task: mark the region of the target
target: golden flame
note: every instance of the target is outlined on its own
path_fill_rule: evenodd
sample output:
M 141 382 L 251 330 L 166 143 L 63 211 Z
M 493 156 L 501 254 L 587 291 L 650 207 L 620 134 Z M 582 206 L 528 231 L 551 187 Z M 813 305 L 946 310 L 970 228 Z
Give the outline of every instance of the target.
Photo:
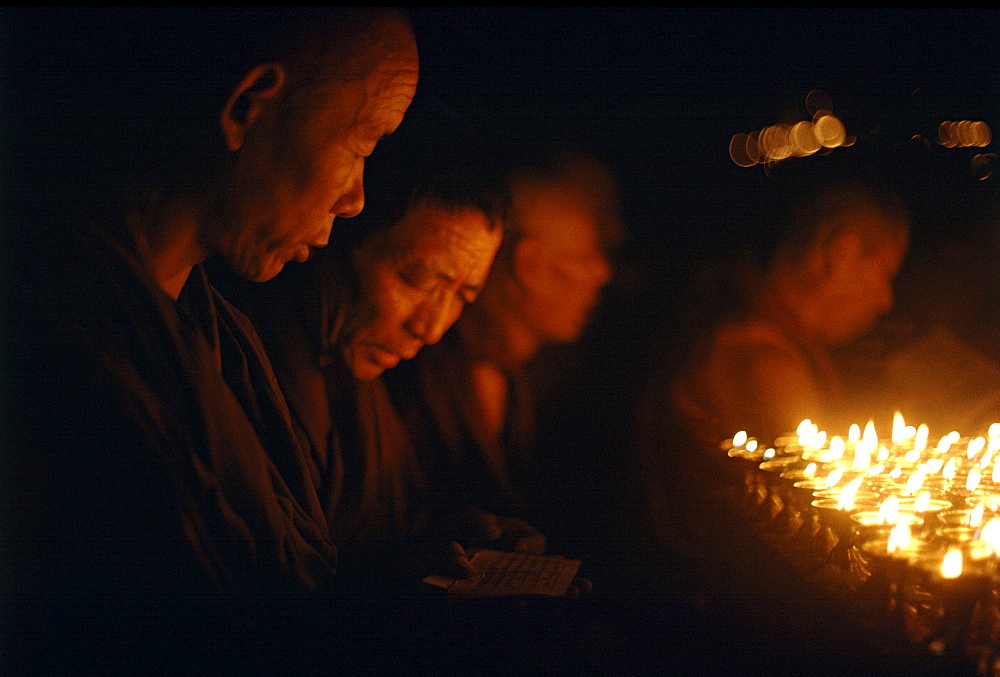
M 882 524 L 896 524 L 899 520 L 899 498 L 895 496 L 890 496 L 884 500 L 880 506 L 878 514 L 878 521 Z
M 988 468 L 993 458 L 994 451 L 989 449 L 988 448 L 979 463 L 979 468 L 984 469 Z
M 911 530 L 909 524 L 905 522 L 900 522 L 895 525 L 890 532 L 887 543 L 887 552 L 891 554 L 909 547 L 911 542 Z
M 930 507 L 931 496 L 929 491 L 922 491 L 915 500 L 913 506 L 913 511 L 918 513 L 927 511 Z
M 989 544 L 993 554 L 1000 554 L 1000 519 L 993 517 L 984 525 L 980 532 L 979 539 Z
M 891 439 L 894 444 L 898 445 L 905 441 L 906 437 L 906 425 L 901 412 L 897 411 L 894 414 L 891 435 Z
M 998 457 L 994 464 L 994 467 L 992 473 L 991 478 L 994 483 L 1000 483 L 1000 457 Z
M 846 449 L 846 444 L 842 437 L 834 435 L 830 440 L 829 449 L 831 459 L 836 460 L 842 458 Z
M 866 425 L 862 436 L 861 443 L 866 445 L 869 449 L 874 450 L 878 445 L 878 436 L 875 430 L 873 421 L 869 421 Z
M 855 497 L 863 479 L 863 476 L 857 478 L 849 483 L 842 489 L 838 502 L 838 509 L 850 511 L 854 508 Z
M 985 438 L 981 437 L 977 437 L 969 441 L 967 449 L 967 459 L 972 460 L 981 451 L 985 448 Z
M 952 548 L 947 551 L 944 557 L 941 568 L 941 577 L 948 579 L 952 579 L 957 578 L 961 575 L 963 566 L 963 559 L 961 550 L 957 548 Z
M 839 469 L 835 469 L 829 473 L 824 482 L 825 488 L 829 489 L 835 487 L 841 480 L 843 475 L 843 471 Z
M 812 433 L 812 423 L 810 419 L 803 419 L 796 428 L 796 432 L 799 439 L 799 444 L 804 446 L 803 438 L 811 437 Z
M 925 467 L 921 466 L 907 479 L 906 487 L 909 494 L 917 493 L 923 485 L 926 477 L 926 471 Z
M 860 440 L 861 436 L 861 430 L 858 424 L 855 423 L 850 425 L 848 435 L 848 441 L 852 443 L 856 443 Z
M 817 464 L 814 462 L 810 462 L 803 471 L 803 475 L 807 477 L 811 477 L 815 475 L 817 468 Z
M 909 463 L 917 463 L 920 458 L 920 452 L 916 449 L 911 449 L 904 454 L 904 460 Z
M 981 502 L 974 507 L 968 518 L 968 525 L 974 527 L 980 526 L 985 512 L 985 503 Z
M 745 445 L 746 449 L 751 452 L 755 451 L 758 447 L 759 443 L 756 439 L 748 439 Z
M 1000 438 L 1000 423 L 994 423 L 989 426 L 988 431 L 988 436 L 992 439 Z
M 733 440 L 733 446 L 738 447 L 742 446 L 746 443 L 748 439 L 748 435 L 746 431 L 739 431 L 734 435 Z
M 942 469 L 944 465 L 944 461 L 939 458 L 932 458 L 927 461 L 925 465 L 926 469 L 928 475 L 933 475 L 937 473 Z
M 850 469 L 854 470 L 865 471 L 871 464 L 871 450 L 864 444 L 859 444 L 856 448 L 853 462 Z
M 966 482 L 966 490 L 972 492 L 979 486 L 981 479 L 981 473 L 975 468 L 971 468 L 969 471 Z
M 914 451 L 921 453 L 926 450 L 929 433 L 929 429 L 926 424 L 922 424 L 917 428 L 914 443 Z
M 956 462 L 954 458 L 950 458 L 947 462 L 941 472 L 942 477 L 948 480 L 954 480 L 956 472 Z

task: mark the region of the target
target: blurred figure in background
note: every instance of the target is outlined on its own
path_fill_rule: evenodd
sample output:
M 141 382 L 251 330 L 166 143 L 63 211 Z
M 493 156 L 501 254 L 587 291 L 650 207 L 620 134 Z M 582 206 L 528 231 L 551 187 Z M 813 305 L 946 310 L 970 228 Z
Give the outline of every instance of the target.
M 651 587 L 659 593 L 740 622 L 778 628 L 786 621 L 765 611 L 774 599 L 790 599 L 809 594 L 794 566 L 765 545 L 746 510 L 747 483 L 742 465 L 727 457 L 720 444 L 741 429 L 765 443 L 792 432 L 805 417 L 834 429 L 843 420 L 855 422 L 831 351 L 865 335 L 894 305 L 893 283 L 909 244 L 909 219 L 900 197 L 877 181 L 853 171 L 845 173 L 838 166 L 778 177 L 769 185 L 774 199 L 764 200 L 766 219 L 755 233 L 757 241 L 773 243 L 771 253 L 758 257 L 744 255 L 740 264 L 727 267 L 728 294 L 715 306 L 703 302 L 703 313 L 714 307 L 723 311 L 703 318 L 705 328 L 673 380 L 653 377 L 649 382 L 637 416 L 633 485 L 644 502 L 640 518 L 647 523 L 655 565 L 647 573 Z M 755 571 L 769 571 L 766 581 L 749 585 Z M 816 613 L 834 613 L 814 599 Z M 785 607 L 800 611 L 794 602 Z
M 826 422 L 840 419 L 845 405 L 844 390 L 830 351 L 864 335 L 894 306 L 893 282 L 906 252 L 909 226 L 904 207 L 894 195 L 861 182 L 839 181 L 812 187 L 796 197 L 783 216 L 781 244 L 762 268 L 746 270 L 745 287 L 737 292 L 744 303 L 718 322 L 691 356 L 687 371 L 674 383 L 674 402 L 697 435 L 709 445 L 716 445 L 740 429 L 767 442 L 793 431 L 803 418 Z
M 504 242 L 479 301 L 471 305 L 440 344 L 422 352 L 418 358 L 389 377 L 391 393 L 420 451 L 431 494 L 436 502 L 474 505 L 494 513 L 532 521 L 538 515 L 531 504 L 552 487 L 536 485 L 534 431 L 536 413 L 526 368 L 544 347 L 578 340 L 600 298 L 600 291 L 613 277 L 608 255 L 621 238 L 615 181 L 608 169 L 591 155 L 560 148 L 519 163 L 509 174 L 512 197 L 512 212 Z

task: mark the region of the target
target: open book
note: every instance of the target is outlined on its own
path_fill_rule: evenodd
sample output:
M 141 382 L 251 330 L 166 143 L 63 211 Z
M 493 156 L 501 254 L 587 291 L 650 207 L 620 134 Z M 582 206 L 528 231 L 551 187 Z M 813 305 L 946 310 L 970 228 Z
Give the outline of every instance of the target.
M 562 556 L 544 556 L 489 550 L 479 550 L 470 561 L 477 573 L 468 579 L 453 579 L 436 575 L 425 577 L 424 582 L 446 589 L 449 598 L 475 598 L 522 595 L 562 596 L 566 594 L 581 564 L 580 560 L 568 559 Z

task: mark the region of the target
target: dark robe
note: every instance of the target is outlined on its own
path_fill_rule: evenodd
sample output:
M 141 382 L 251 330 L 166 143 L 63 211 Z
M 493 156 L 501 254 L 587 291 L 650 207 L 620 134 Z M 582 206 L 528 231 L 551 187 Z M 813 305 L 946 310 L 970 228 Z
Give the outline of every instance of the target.
M 10 578 L 5 589 L 14 670 L 149 671 L 228 670 L 277 637 L 330 586 L 337 560 L 307 467 L 268 361 L 249 322 L 211 287 L 200 266 L 193 270 L 176 304 L 158 288 L 123 241 L 106 230 L 75 225 L 30 251 L 34 258 L 20 262 L 8 302 L 10 340 L 6 357 L 4 480 Z
M 277 378 L 290 406 L 294 428 L 305 446 L 310 469 L 333 540 L 338 550 L 338 596 L 369 596 L 387 592 L 396 595 L 398 586 L 420 588 L 416 568 L 406 571 L 415 541 L 426 526 L 422 480 L 408 435 L 401 424 L 381 380 L 359 382 L 344 365 L 337 342 L 353 290 L 344 275 L 345 262 L 326 254 L 323 280 L 317 279 L 316 261 L 284 275 L 276 284 L 277 294 L 261 294 L 259 288 L 236 283 L 234 299 L 249 313 L 272 359 Z
M 385 377 L 392 398 L 412 438 L 427 480 L 430 499 L 440 511 L 475 506 L 499 515 L 526 518 L 525 492 L 532 477 L 531 447 L 534 433 L 534 413 L 529 383 L 524 373 L 514 369 L 500 369 L 506 378 L 508 398 L 500 440 L 489 439 L 474 391 L 472 372 L 477 359 L 463 343 L 459 332 L 453 328 L 437 344 L 423 348 L 414 359 L 397 367 Z

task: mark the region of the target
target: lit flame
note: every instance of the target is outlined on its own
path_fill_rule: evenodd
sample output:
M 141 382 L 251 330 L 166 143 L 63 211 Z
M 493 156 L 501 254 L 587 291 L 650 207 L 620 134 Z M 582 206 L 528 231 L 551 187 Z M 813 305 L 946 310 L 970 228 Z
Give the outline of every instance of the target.
M 945 554 L 941 568 L 941 574 L 942 578 L 951 579 L 957 578 L 962 574 L 963 560 L 961 549 L 952 548 Z
M 860 440 L 861 436 L 861 430 L 859 425 L 855 423 L 850 425 L 848 435 L 848 441 L 852 443 L 856 443 Z
M 930 507 L 931 496 L 929 491 L 922 491 L 915 500 L 913 506 L 913 511 L 918 513 L 927 511 Z
M 928 426 L 926 424 L 922 424 L 917 428 L 914 443 L 914 449 L 918 454 L 922 452 L 926 449 L 928 440 L 929 430 Z
M 861 443 L 867 446 L 871 450 L 877 449 L 878 443 L 878 436 L 875 430 L 873 421 L 869 421 L 866 425 L 861 439 Z
M 993 517 L 982 527 L 979 537 L 979 539 L 989 544 L 993 554 L 1000 554 L 1000 519 Z
M 886 446 L 882 445 L 879 449 L 879 451 L 876 457 L 878 461 L 884 461 L 888 459 L 890 455 L 890 451 Z
M 902 415 L 899 411 L 894 412 L 891 436 L 892 441 L 895 445 L 899 445 L 906 439 L 905 434 L 906 425 Z
M 734 435 L 733 440 L 733 446 L 738 447 L 742 446 L 747 443 L 748 436 L 746 431 L 739 431 Z
M 749 439 L 746 443 L 745 448 L 751 452 L 755 451 L 758 447 L 758 441 L 755 439 Z
M 932 458 L 927 461 L 925 465 L 926 469 L 928 475 L 933 475 L 941 471 L 944 465 L 944 461 L 939 458 Z
M 902 474 L 902 469 L 897 466 L 890 471 L 889 476 L 894 479 L 898 479 Z
M 815 475 L 817 468 L 817 464 L 814 462 L 812 462 L 807 465 L 803 471 L 803 475 L 806 477 L 811 477 Z
M 994 423 L 989 426 L 988 431 L 988 436 L 992 439 L 1000 438 L 1000 423 Z
M 918 492 L 922 487 L 926 477 L 926 469 L 922 466 L 915 471 L 907 480 L 906 489 L 907 487 L 907 492 L 912 494 Z
M 774 448 L 769 448 L 764 451 L 763 456 L 764 460 L 770 460 L 774 458 L 776 451 Z
M 994 464 L 991 478 L 994 483 L 1000 483 L 1000 457 L 998 457 Z
M 885 471 L 885 466 L 881 462 L 870 467 L 867 471 L 867 475 L 871 476 L 875 476 Z
M 956 472 L 956 462 L 954 458 L 949 458 L 943 469 L 941 473 L 944 478 L 950 481 L 954 480 Z
M 851 467 L 852 470 L 857 470 L 862 471 L 868 468 L 871 464 L 871 451 L 866 444 L 858 444 L 855 450 L 855 455 Z
M 835 469 L 829 473 L 825 480 L 824 484 L 825 488 L 829 489 L 835 487 L 840 481 L 843 475 L 843 471 L 839 469 Z
M 977 527 L 981 524 L 985 511 L 985 504 L 981 502 L 974 507 L 968 518 L 968 525 L 972 527 Z
M 888 496 L 880 506 L 878 514 L 878 521 L 882 524 L 896 524 L 899 520 L 899 498 L 895 496 Z
M 830 440 L 829 448 L 830 454 L 830 458 L 833 460 L 837 460 L 843 457 L 846 447 L 845 441 L 839 436 L 834 435 Z
M 838 502 L 838 509 L 850 511 L 854 508 L 855 497 L 856 493 L 859 488 L 864 476 L 857 478 L 849 483 L 842 489 Z
M 803 447 L 807 446 L 807 441 L 812 437 L 812 423 L 810 419 L 803 419 L 797 427 L 796 431 L 798 438 L 798 444 Z
M 952 442 L 951 438 L 948 436 L 943 436 L 939 441 L 937 447 L 937 452 L 941 454 L 947 453 L 950 449 Z
M 969 441 L 967 449 L 967 458 L 971 460 L 981 451 L 985 448 L 985 438 L 981 437 L 977 437 Z
M 988 468 L 990 464 L 993 459 L 994 450 L 987 449 L 987 450 L 983 457 L 979 463 L 979 468 L 984 469 Z
M 916 449 L 910 449 L 904 456 L 904 460 L 909 463 L 915 463 L 919 461 L 921 453 Z
M 909 524 L 905 522 L 900 522 L 895 525 L 890 532 L 887 543 L 887 552 L 891 554 L 910 547 L 911 537 L 911 530 Z
M 971 468 L 968 474 L 966 484 L 966 490 L 971 492 L 975 490 L 979 485 L 981 478 L 981 473 L 975 468 Z

